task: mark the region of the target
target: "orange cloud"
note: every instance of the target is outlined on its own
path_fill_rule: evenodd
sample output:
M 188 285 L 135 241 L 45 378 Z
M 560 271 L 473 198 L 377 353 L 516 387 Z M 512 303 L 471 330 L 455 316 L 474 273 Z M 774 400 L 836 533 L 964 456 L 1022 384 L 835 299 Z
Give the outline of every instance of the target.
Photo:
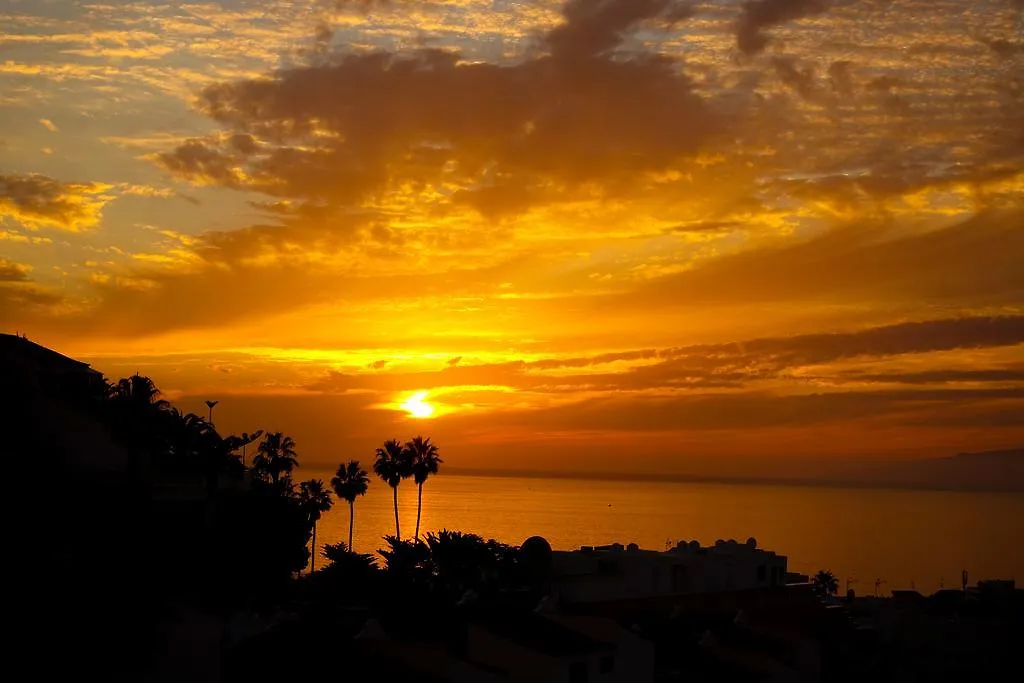
M 103 208 L 114 196 L 107 194 L 112 186 L 98 183 L 65 183 L 50 177 L 36 174 L 20 175 L 0 175 L 0 217 L 9 217 L 31 229 L 47 227 L 75 232 L 94 228 L 100 221 Z

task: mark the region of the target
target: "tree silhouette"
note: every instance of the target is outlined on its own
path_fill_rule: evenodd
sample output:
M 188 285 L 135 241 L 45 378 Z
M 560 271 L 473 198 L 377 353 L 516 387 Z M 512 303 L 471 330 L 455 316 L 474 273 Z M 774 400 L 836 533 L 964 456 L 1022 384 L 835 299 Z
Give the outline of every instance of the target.
M 160 398 L 161 393 L 149 377 L 142 376 L 137 373 L 128 378 L 123 378 L 108 388 L 108 400 L 117 405 L 129 407 L 137 413 L 148 412 L 154 410 L 167 410 L 170 406 L 169 402 Z
M 377 551 L 384 558 L 386 571 L 407 581 L 414 587 L 427 590 L 434 595 L 449 601 L 459 600 L 468 590 L 476 592 L 517 588 L 524 584 L 524 576 L 519 567 L 519 552 L 514 548 L 494 540 L 485 540 L 476 534 L 445 530 L 436 533 L 428 532 L 423 541 L 402 541 L 393 536 L 385 536 L 387 548 Z
M 257 453 L 254 457 L 252 469 L 256 477 L 264 481 L 269 481 L 276 488 L 285 484 L 284 488 L 290 488 L 290 481 L 282 481 L 282 479 L 288 480 L 292 469 L 298 466 L 297 455 L 294 441 L 291 437 L 283 435 L 282 432 L 272 432 L 266 434 L 263 441 L 258 446 Z
M 336 474 L 331 480 L 331 486 L 338 497 L 347 501 L 350 509 L 350 517 L 348 543 L 347 547 L 351 550 L 353 545 L 354 503 L 357 497 L 364 495 L 368 489 L 369 479 L 367 471 L 363 469 L 358 460 L 353 460 L 339 465 Z
M 106 410 L 108 423 L 115 438 L 126 447 L 129 454 L 132 471 L 139 475 L 143 466 L 142 462 L 160 454 L 165 447 L 165 431 L 163 423 L 165 414 L 171 407 L 169 402 L 160 398 L 161 393 L 150 378 L 136 374 L 128 378 L 123 378 L 116 383 L 108 386 L 106 394 Z
M 317 524 L 322 514 L 330 510 L 332 506 L 332 500 L 330 492 L 326 489 L 322 480 L 315 479 L 301 482 L 299 486 L 298 501 L 312 527 L 312 545 L 310 574 L 315 570 L 315 561 L 317 549 L 316 538 Z
M 417 498 L 417 517 L 414 538 L 418 540 L 421 516 L 423 485 L 430 476 L 437 473 L 440 465 L 443 461 L 439 456 L 439 448 L 427 438 L 416 436 L 404 445 L 410 459 L 414 481 L 418 487 Z
M 376 449 L 373 470 L 375 474 L 389 485 L 393 490 L 394 509 L 396 528 L 396 538 L 401 540 L 399 517 L 397 502 L 397 489 L 401 481 L 412 474 L 412 470 L 408 452 L 403 447 L 399 441 L 394 438 L 385 442 L 383 446 Z
M 334 575 L 344 579 L 349 579 L 362 589 L 366 588 L 368 583 L 377 577 L 379 570 L 373 555 L 356 553 L 344 543 L 325 544 L 322 554 L 330 563 L 320 574 Z M 352 589 L 350 585 L 345 585 L 346 593 L 350 595 Z
M 812 579 L 812 584 L 816 586 L 821 591 L 827 595 L 834 595 L 838 593 L 839 587 L 838 581 L 834 574 L 829 570 L 819 570 Z

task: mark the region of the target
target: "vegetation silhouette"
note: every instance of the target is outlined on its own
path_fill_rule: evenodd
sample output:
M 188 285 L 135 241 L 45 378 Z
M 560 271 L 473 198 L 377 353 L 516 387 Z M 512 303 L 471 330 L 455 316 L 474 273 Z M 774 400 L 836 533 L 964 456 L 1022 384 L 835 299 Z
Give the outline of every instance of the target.
M 289 477 L 291 472 L 298 464 L 294 439 L 279 432 L 272 432 L 266 434 L 263 440 L 258 446 L 257 453 L 254 457 L 252 469 L 255 476 L 269 482 L 276 487 L 284 485 L 284 481 Z
M 377 552 L 384 560 L 384 572 L 394 577 L 400 577 L 410 585 L 444 602 L 454 603 L 467 597 L 523 585 L 526 575 L 520 568 L 518 548 L 491 539 L 487 540 L 476 534 L 444 529 L 427 533 L 422 541 L 415 539 L 404 541 L 392 536 L 384 537 L 388 547 Z
M 306 514 L 312 529 L 312 545 L 310 561 L 310 573 L 315 572 L 315 562 L 317 549 L 316 538 L 317 524 L 323 513 L 329 511 L 333 504 L 330 492 L 326 489 L 322 480 L 313 479 L 300 483 L 297 497 L 300 506 Z
M 438 473 L 440 464 L 444 461 L 439 457 L 439 448 L 431 442 L 429 437 L 425 439 L 421 436 L 417 436 L 405 443 L 406 457 L 411 464 L 413 477 L 418 489 L 417 494 L 417 515 L 414 539 L 419 539 L 419 533 L 421 517 L 423 485 L 430 476 Z
M 375 474 L 392 488 L 396 531 L 395 538 L 401 539 L 397 494 L 397 489 L 402 480 L 412 475 L 412 464 L 408 452 L 396 438 L 387 441 L 380 447 L 376 449 L 373 470 Z
M 839 582 L 831 570 L 820 570 L 812 577 L 811 582 L 818 590 L 827 595 L 837 595 L 839 588 Z
M 309 578 L 313 583 L 313 590 L 325 595 L 330 602 L 351 604 L 355 595 L 359 595 L 365 598 L 375 598 L 382 590 L 382 571 L 373 555 L 353 552 L 343 541 L 336 544 L 325 544 L 322 550 L 322 557 L 328 561 L 327 565 Z
M 357 497 L 365 495 L 368 489 L 369 481 L 368 472 L 362 468 L 360 462 L 356 460 L 352 460 L 347 463 L 339 464 L 336 474 L 331 480 L 332 489 L 339 498 L 345 500 L 349 506 L 349 530 L 347 548 L 350 552 L 353 547 L 354 503 Z

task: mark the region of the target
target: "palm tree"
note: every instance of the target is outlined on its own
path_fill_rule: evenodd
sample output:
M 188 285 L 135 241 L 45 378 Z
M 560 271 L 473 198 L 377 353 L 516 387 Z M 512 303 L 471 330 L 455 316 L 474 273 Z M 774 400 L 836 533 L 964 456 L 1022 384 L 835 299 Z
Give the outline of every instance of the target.
M 137 373 L 129 378 L 122 378 L 115 384 L 108 386 L 108 399 L 116 404 L 133 406 L 136 410 L 142 409 L 147 410 L 153 408 L 160 410 L 165 410 L 170 407 L 170 403 L 160 398 L 161 393 L 149 377 L 142 376 Z
M 277 486 L 284 475 L 290 475 L 293 468 L 298 466 L 297 456 L 294 439 L 279 432 L 266 433 L 263 441 L 259 444 L 257 452 L 253 460 L 253 470 L 259 479 L 269 477 L 272 484 Z
M 354 583 L 364 591 L 372 581 L 377 578 L 379 571 L 376 560 L 372 555 L 355 553 L 345 544 L 340 542 L 336 544 L 325 544 L 322 554 L 330 563 L 321 573 L 334 574 L 343 579 L 341 586 L 347 593 L 349 589 L 349 584 Z
M 106 392 L 106 410 L 115 438 L 126 446 L 129 458 L 128 467 L 132 476 L 142 476 L 151 461 L 165 448 L 166 433 L 164 417 L 170 409 L 169 402 L 160 398 L 161 393 L 151 379 L 137 373 L 129 378 L 123 378 L 116 383 L 108 386 Z
M 398 440 L 392 439 L 385 442 L 382 447 L 376 448 L 373 469 L 375 474 L 393 488 L 394 509 L 396 526 L 396 538 L 400 540 L 400 533 L 399 516 L 397 502 L 397 489 L 402 479 L 411 475 L 411 464 L 407 452 Z
M 417 436 L 404 445 L 411 463 L 414 480 L 418 487 L 417 518 L 414 539 L 418 540 L 418 534 L 420 525 L 423 485 L 430 476 L 437 473 L 442 460 L 439 456 L 439 450 L 437 446 L 431 443 L 430 439 Z
M 338 467 L 336 474 L 331 480 L 331 486 L 338 497 L 347 501 L 350 508 L 348 547 L 351 551 L 353 543 L 354 503 L 357 497 L 364 495 L 368 489 L 369 477 L 367 471 L 361 468 L 359 461 L 353 460 L 346 464 L 342 463 Z
M 330 492 L 326 489 L 322 480 L 315 479 L 301 482 L 298 495 L 298 501 L 312 527 L 312 549 L 310 574 L 315 570 L 315 561 L 317 548 L 316 539 L 317 523 L 323 513 L 329 511 L 333 504 Z
M 819 570 L 812 579 L 812 583 L 821 591 L 828 595 L 834 595 L 838 593 L 839 585 L 838 581 L 834 574 L 829 570 Z

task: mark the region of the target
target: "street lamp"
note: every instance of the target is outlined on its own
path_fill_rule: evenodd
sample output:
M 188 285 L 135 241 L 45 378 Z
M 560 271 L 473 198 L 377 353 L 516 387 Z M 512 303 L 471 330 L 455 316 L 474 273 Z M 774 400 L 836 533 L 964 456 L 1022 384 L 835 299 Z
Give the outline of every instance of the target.
M 246 451 L 247 445 L 258 440 L 263 433 L 263 430 L 258 430 L 251 434 L 243 432 L 241 436 L 243 452 L 242 455 L 242 465 L 245 466 L 246 458 Z
M 209 409 L 208 418 L 208 423 L 213 427 L 212 414 L 213 409 L 220 401 L 213 400 L 206 400 L 205 403 Z

